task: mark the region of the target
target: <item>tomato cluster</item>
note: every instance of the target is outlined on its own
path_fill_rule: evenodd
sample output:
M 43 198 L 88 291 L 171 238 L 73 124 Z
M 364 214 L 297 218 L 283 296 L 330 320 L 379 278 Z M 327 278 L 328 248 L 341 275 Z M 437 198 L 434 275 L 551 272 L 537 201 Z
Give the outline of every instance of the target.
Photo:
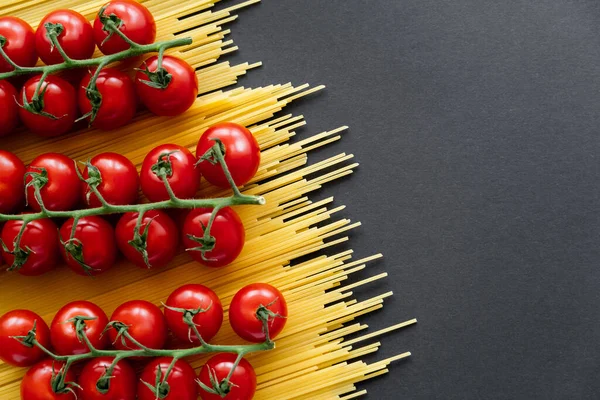
M 102 68 L 96 76 L 92 69 L 72 82 L 55 75 L 34 75 L 21 86 L 15 81 L 0 80 L 0 136 L 7 135 L 15 129 L 20 119 L 27 128 L 38 135 L 48 137 L 58 136 L 70 131 L 78 119 L 86 119 L 95 127 L 106 130 L 115 129 L 128 123 L 134 117 L 140 100 L 154 115 L 173 116 L 182 113 L 191 107 L 198 93 L 198 82 L 194 69 L 182 59 L 165 55 L 160 66 L 158 56 L 152 56 L 140 65 L 133 79 L 126 73 L 114 68 Z M 24 21 L 15 17 L 0 17 L 0 43 L 7 56 L 19 67 L 33 67 L 39 58 L 47 65 L 62 64 L 66 58 L 72 60 L 83 60 L 91 58 L 96 47 L 107 56 L 128 50 L 132 46 L 124 38 L 107 28 L 111 24 L 136 45 L 147 45 L 154 42 L 156 35 L 155 19 L 145 6 L 132 0 L 113 0 L 102 7 L 92 24 L 81 14 L 72 10 L 64 9 L 53 11 L 44 17 L 35 31 Z M 15 67 L 0 56 L 0 73 L 13 71 Z M 56 33 L 56 40 L 52 42 L 50 32 Z
M 177 350 L 152 359 L 144 366 L 138 380 L 131 364 L 123 357 L 110 369 L 119 352 L 142 349 L 144 356 L 138 358 L 146 359 L 151 355 L 148 350 L 164 349 L 169 329 L 177 343 L 203 347 L 220 329 L 223 318 L 223 307 L 217 295 L 208 287 L 198 284 L 188 284 L 177 289 L 169 296 L 165 304 L 164 313 L 152 303 L 141 300 L 127 302 L 119 306 L 109 319 L 102 309 L 89 301 L 75 301 L 58 310 L 49 327 L 37 313 L 26 310 L 14 310 L 0 317 L 0 359 L 13 366 L 31 367 L 24 377 L 21 386 L 21 398 L 25 400 L 36 399 L 105 399 L 132 400 L 136 398 L 152 400 L 161 392 L 161 399 L 184 400 L 197 398 L 199 393 L 204 400 L 228 399 L 245 400 L 252 398 L 256 389 L 256 375 L 250 363 L 243 358 L 235 367 L 236 353 L 219 353 L 209 359 L 201 369 L 198 376 L 187 362 L 179 358 L 171 365 Z M 258 344 L 266 340 L 263 324 L 259 317 L 267 316 L 269 339 L 275 338 L 284 327 L 287 316 L 287 304 L 281 293 L 272 285 L 256 283 L 239 290 L 229 308 L 229 320 L 234 331 L 243 338 Z M 73 370 L 63 371 L 64 363 L 49 358 L 40 346 L 58 356 L 88 355 L 78 378 Z M 104 350 L 106 355 L 95 358 L 95 350 Z M 221 385 L 229 377 L 231 384 Z M 216 386 L 217 390 L 205 391 Z
M 259 146 L 251 132 L 242 126 L 231 123 L 222 123 L 207 129 L 199 139 L 196 156 L 186 148 L 175 144 L 160 145 L 148 153 L 142 165 L 139 176 L 134 164 L 124 156 L 114 153 L 102 153 L 91 159 L 81 172 L 73 159 L 58 153 L 47 153 L 36 157 L 27 168 L 20 159 L 10 152 L 0 150 L 0 214 L 9 214 L 22 211 L 26 203 L 32 211 L 71 211 L 82 205 L 91 208 L 103 207 L 97 193 L 110 205 L 119 206 L 137 204 L 139 186 L 149 201 L 158 202 L 171 199 L 167 186 L 178 199 L 192 199 L 199 189 L 202 175 L 210 183 L 225 186 L 229 182 L 222 180 L 223 170 L 206 159 L 199 162 L 204 156 L 210 158 L 211 148 L 219 138 L 225 153 L 224 157 L 235 186 L 243 185 L 255 174 L 260 162 Z M 125 212 L 114 226 L 102 216 L 85 216 L 77 219 L 69 218 L 58 228 L 54 220 L 47 218 L 29 221 L 23 229 L 23 220 L 11 220 L 5 223 L 0 234 L 3 260 L 24 275 L 39 275 L 53 269 L 62 255 L 69 267 L 79 274 L 96 275 L 111 268 L 115 263 L 119 250 L 128 260 L 141 267 L 161 267 L 169 263 L 176 254 L 180 241 L 180 233 L 168 210 L 146 210 L 141 217 L 137 212 Z M 245 232 L 241 219 L 233 209 L 225 207 L 218 210 L 211 226 L 209 222 L 214 209 L 208 208 L 195 208 L 188 212 L 181 231 L 182 240 L 186 250 L 196 260 L 205 265 L 215 267 L 225 266 L 237 258 L 244 246 Z M 211 248 L 204 247 L 205 231 L 210 226 Z

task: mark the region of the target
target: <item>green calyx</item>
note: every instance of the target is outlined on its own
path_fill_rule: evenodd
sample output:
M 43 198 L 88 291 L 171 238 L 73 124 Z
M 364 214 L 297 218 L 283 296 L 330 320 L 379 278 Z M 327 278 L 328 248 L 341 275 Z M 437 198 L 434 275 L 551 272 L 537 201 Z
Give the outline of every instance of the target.
M 147 76 L 148 80 L 139 80 L 144 84 L 152 88 L 162 90 L 166 89 L 170 83 L 172 79 L 172 75 L 163 67 L 159 67 L 156 71 L 152 72 L 148 69 L 146 64 L 144 69 L 135 69 L 140 72 L 141 72 Z
M 167 381 L 167 374 L 165 374 L 164 380 L 162 377 L 162 370 L 160 365 L 158 365 L 155 375 L 156 376 L 154 385 L 151 384 L 142 380 L 141 382 L 152 391 L 156 399 L 165 399 L 168 395 L 170 391 L 170 386 Z
M 19 239 L 18 235 L 13 245 L 14 246 L 12 251 L 8 249 L 8 248 L 4 242 L 0 240 L 0 244 L 2 248 L 5 253 L 13 255 L 14 259 L 12 265 L 6 271 L 18 271 L 26 263 L 28 259 L 30 254 L 35 252 L 28 247 L 22 248 L 20 246 Z
M 83 388 L 75 382 L 65 382 L 67 370 L 66 366 L 61 367 L 61 368 L 57 373 L 53 363 L 52 368 L 51 387 L 54 393 L 63 394 L 72 393 L 76 398 L 77 394 L 74 388 L 81 389 Z
M 99 19 L 103 26 L 103 31 L 107 32 L 108 36 L 104 39 L 101 45 L 103 45 L 112 37 L 116 30 L 118 30 L 123 26 L 123 22 L 118 16 L 113 13 L 109 15 L 106 15 L 105 12 L 107 6 L 103 6 L 99 11 L 98 15 Z
M 62 244 L 66 252 L 79 264 L 87 275 L 92 275 L 93 272 L 97 270 L 90 266 L 84 261 L 83 250 L 83 244 L 80 240 L 75 238 L 72 238 L 64 242 L 61 239 L 61 244 Z
M 46 29 L 46 37 L 50 40 L 51 44 L 51 51 L 53 51 L 55 47 L 55 40 L 52 40 L 57 38 L 63 33 L 64 29 L 63 25 L 59 23 L 56 23 L 48 22 L 44 24 L 44 28 Z
M 45 103 L 44 102 L 44 97 L 46 92 L 48 88 L 48 84 L 44 85 L 42 89 L 38 94 L 38 88 L 31 101 L 28 101 L 26 95 L 25 91 L 23 91 L 22 100 L 22 104 L 17 103 L 18 106 L 33 114 L 38 115 L 49 118 L 53 120 L 57 120 L 61 118 L 49 113 L 44 110 Z
M 211 163 L 209 164 L 215 165 L 219 163 L 219 156 L 216 151 L 215 147 L 212 147 L 201 156 L 196 164 L 196 166 L 205 161 Z M 226 152 L 226 148 L 220 139 L 216 138 L 210 138 L 217 144 L 220 151 L 220 156 L 225 157 Z
M 145 264 L 148 268 L 152 268 L 149 259 L 149 255 L 147 249 L 148 243 L 147 243 L 149 232 L 150 225 L 155 219 L 151 219 L 146 225 L 142 233 L 139 233 L 139 228 L 136 226 L 133 239 L 128 242 L 136 251 L 142 255 Z
M 78 340 L 82 343 L 84 342 L 85 332 L 87 326 L 85 321 L 89 321 L 98 319 L 96 317 L 82 316 L 76 316 L 61 323 L 65 324 L 69 323 L 73 325 L 75 329 Z
M 213 303 L 212 302 L 206 308 L 200 307 L 196 309 L 189 309 L 173 307 L 167 305 L 162 303 L 165 308 L 172 311 L 182 313 L 182 318 L 183 322 L 189 326 L 188 333 L 188 338 L 190 342 L 194 342 L 192 335 L 196 333 L 196 339 L 202 343 L 204 342 L 196 328 L 197 324 L 193 320 L 196 315 L 207 312 L 212 308 Z
M 37 320 L 34 320 L 32 328 L 28 331 L 27 335 L 23 336 L 12 336 L 11 338 L 18 340 L 21 344 L 29 348 L 33 348 L 35 346 L 36 334 L 37 324 Z
M 89 101 L 91 106 L 91 110 L 76 120 L 76 122 L 83 120 L 89 117 L 89 121 L 88 125 L 91 126 L 96 118 L 100 108 L 102 104 L 102 95 L 98 90 L 94 80 L 91 80 L 89 85 L 84 88 L 86 92 L 86 96 Z
M 201 258 L 205 261 L 210 262 L 215 260 L 207 257 L 205 254 L 213 250 L 216 244 L 216 238 L 210 235 L 206 236 L 198 237 L 188 233 L 187 237 L 191 240 L 199 244 L 199 246 L 191 248 L 187 248 L 186 251 L 197 251 L 201 253 Z M 202 228 L 205 232 L 207 231 L 206 227 L 201 221 Z
M 151 170 L 156 176 L 160 178 L 164 177 L 168 178 L 172 176 L 173 172 L 170 156 L 175 153 L 180 151 L 175 149 L 174 151 L 162 153 L 160 154 L 156 163 L 152 165 Z

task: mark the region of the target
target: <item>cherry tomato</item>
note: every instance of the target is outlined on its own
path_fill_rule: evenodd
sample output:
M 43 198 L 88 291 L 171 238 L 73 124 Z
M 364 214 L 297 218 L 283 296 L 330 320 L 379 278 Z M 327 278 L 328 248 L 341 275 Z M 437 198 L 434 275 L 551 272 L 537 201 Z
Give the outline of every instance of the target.
M 5 136 L 12 132 L 18 124 L 18 110 L 19 108 L 16 102 L 17 94 L 15 87 L 5 80 L 0 80 L 0 110 L 2 110 L 0 113 L 0 137 Z
M 200 393 L 202 400 L 251 400 L 255 394 L 257 383 L 256 373 L 251 365 L 246 359 L 242 358 L 240 362 L 235 369 L 230 379 L 231 386 L 229 391 L 224 398 L 217 394 L 210 393 L 201 389 Z M 208 360 L 199 373 L 199 381 L 211 389 L 212 387 L 210 378 L 211 372 L 216 375 L 216 381 L 220 384 L 227 377 L 234 365 L 237 355 L 230 353 L 219 353 Z
M 152 303 L 142 300 L 133 300 L 125 303 L 119 306 L 113 313 L 111 317 L 111 322 L 117 321 L 127 326 L 127 332 L 135 339 L 144 346 L 155 349 L 160 349 L 165 344 L 167 337 L 167 330 L 166 321 L 160 309 Z M 128 350 L 138 348 L 128 340 L 118 336 L 118 330 L 113 326 L 108 332 L 111 341 L 115 347 L 120 350 Z
M 96 81 L 96 86 L 101 98 L 101 103 L 92 125 L 100 129 L 109 130 L 117 128 L 126 124 L 134 117 L 137 107 L 137 98 L 133 83 L 129 77 L 123 72 L 113 68 L 106 68 L 101 70 Z M 88 96 L 86 88 L 90 85 L 91 73 L 85 76 L 79 85 L 78 94 L 78 102 L 81 113 L 85 115 L 92 111 L 92 104 Z
M 196 156 L 200 158 L 217 143 L 213 139 L 219 139 L 223 144 L 225 148 L 225 154 L 224 159 L 227 164 L 228 169 L 236 186 L 242 186 L 251 180 L 256 173 L 260 164 L 260 149 L 258 143 L 252 133 L 244 127 L 234 123 L 226 122 L 212 126 L 205 131 L 200 138 L 196 150 Z M 201 172 L 210 183 L 217 186 L 229 189 L 230 185 L 226 177 L 220 164 L 213 164 L 206 160 L 201 162 L 198 166 Z
M 52 117 L 34 113 L 22 107 L 19 110 L 19 116 L 28 129 L 41 136 L 52 137 L 61 135 L 69 131 L 73 126 L 77 113 L 76 96 L 74 88 L 66 81 L 59 77 L 52 75 L 47 76 L 42 84 L 39 92 L 40 96 L 37 102 L 32 100 L 42 75 L 38 75 L 33 77 L 26 82 L 21 90 L 21 94 L 18 99 L 20 105 L 23 106 L 23 96 L 25 96 L 29 105 L 38 111 L 54 116 Z
M 136 376 L 135 371 L 126 360 L 122 360 L 118 361 L 108 378 L 99 382 L 100 379 L 107 376 L 106 371 L 112 364 L 114 358 L 110 357 L 100 357 L 91 360 L 85 365 L 78 379 L 78 383 L 81 387 L 79 394 L 79 400 L 136 400 Z M 107 391 L 103 394 L 98 388 L 98 383 L 102 389 Z
M 59 252 L 58 248 L 59 242 L 57 226 L 49 219 L 39 219 L 28 223 L 21 239 L 19 248 L 26 252 L 30 251 L 24 264 L 16 271 L 22 275 L 31 276 L 40 275 L 54 269 L 59 259 Z M 11 266 L 15 260 L 15 255 L 8 252 L 14 252 L 14 242 L 24 222 L 15 220 L 6 222 L 2 230 L 1 239 L 9 251 L 2 250 L 2 255 L 7 265 Z
M 73 388 L 73 392 L 67 391 L 60 393 L 54 393 L 52 386 L 53 376 L 60 371 L 63 366 L 62 362 L 57 362 L 51 359 L 46 359 L 36 364 L 26 373 L 21 382 L 21 400 L 76 400 L 77 398 L 74 392 L 77 389 Z M 64 382 L 75 382 L 75 374 L 71 368 L 67 371 Z
M 138 213 L 127 213 L 122 216 L 117 225 L 116 232 L 117 244 L 120 250 L 128 260 L 142 268 L 152 267 L 157 268 L 164 266 L 170 262 L 176 254 L 178 245 L 178 235 L 176 226 L 172 219 L 162 211 L 156 210 L 152 210 L 145 213 L 142 219 L 142 223 L 138 232 L 142 237 L 147 228 L 147 235 L 145 240 L 149 267 L 146 263 L 141 253 L 133 246 L 129 242 L 134 239 L 134 232 L 138 217 Z
M 0 319 L 0 360 L 13 366 L 20 367 L 29 367 L 45 357 L 45 353 L 38 346 L 28 347 L 20 343 L 12 337 L 19 336 L 26 336 L 33 327 L 35 321 L 36 329 L 35 339 L 45 347 L 49 349 L 50 341 L 50 332 L 48 326 L 38 314 L 28 310 L 14 310 L 6 313 Z
M 95 48 L 92 26 L 83 15 L 75 11 L 66 9 L 52 11 L 43 18 L 38 27 L 35 34 L 35 44 L 36 50 L 43 62 L 49 65 L 62 63 L 64 60 L 57 48 L 52 43 L 48 36 L 48 32 L 45 25 L 49 23 L 62 25 L 62 31 L 58 36 L 58 42 L 68 57 L 78 60 L 87 59 L 93 56 Z
M 0 150 L 0 213 L 11 213 L 19 210 L 24 204 L 24 182 L 25 166 L 21 160 L 14 154 L 4 150 Z
M 52 344 L 57 354 L 62 355 L 84 354 L 90 351 L 86 343 L 77 336 L 76 323 L 72 318 L 79 317 L 87 317 L 93 319 L 84 320 L 85 326 L 84 330 L 87 337 L 91 343 L 96 349 L 103 350 L 108 347 L 108 337 L 101 334 L 108 323 L 107 317 L 102 309 L 95 304 L 88 301 L 76 301 L 67 304 L 60 309 L 56 314 L 50 326 Z
M 118 34 L 112 34 L 111 38 L 107 40 L 109 33 L 104 27 L 102 20 L 113 15 L 120 20 L 119 29 L 122 32 L 133 42 L 141 45 L 150 44 L 154 42 L 156 35 L 156 26 L 154 18 L 147 8 L 141 4 L 137 2 L 129 0 L 115 0 L 108 3 L 102 8 L 104 17 L 102 19 L 99 12 L 94 22 L 94 37 L 95 41 L 102 53 L 107 55 L 117 53 L 131 48 Z
M 64 223 L 60 230 L 60 236 L 62 244 L 60 247 L 63 258 L 72 270 L 81 275 L 97 275 L 109 269 L 114 265 L 117 255 L 117 249 L 114 229 L 106 220 L 98 216 L 91 216 L 80 218 L 75 229 L 75 234 L 73 240 L 71 240 L 71 233 L 74 221 L 72 217 Z M 66 246 L 73 248 L 74 253 L 67 254 Z
M 166 379 L 166 385 L 157 389 L 155 385 L 159 370 L 161 382 L 165 382 L 165 375 L 173 359 L 166 357 L 161 357 L 153 360 L 146 366 L 142 372 L 137 386 L 138 400 L 155 400 L 157 397 L 165 400 L 196 400 L 198 396 L 198 386 L 195 381 L 195 373 L 192 367 L 186 362 L 180 359 L 176 361 L 172 369 Z M 168 390 L 167 395 L 159 397 L 157 393 L 163 392 L 163 390 Z M 151 390 L 145 383 L 155 387 Z
M 107 202 L 112 205 L 122 205 L 135 204 L 137 200 L 139 184 L 139 177 L 135 165 L 128 159 L 120 154 L 107 152 L 99 154 L 90 160 L 90 164 L 99 170 L 102 182 L 97 186 L 98 191 Z M 101 204 L 96 195 L 91 192 L 90 187 L 86 184 L 82 185 L 85 201 L 90 207 L 100 207 Z M 87 165 L 82 174 L 86 180 L 90 177 Z M 89 202 L 87 201 L 88 193 L 90 193 Z
M 192 210 L 188 215 L 185 220 L 183 228 L 183 242 L 186 249 L 196 261 L 204 265 L 212 267 L 221 267 L 229 264 L 237 258 L 243 249 L 245 241 L 245 230 L 242 221 L 235 211 L 229 207 L 225 207 L 218 211 L 210 230 L 210 234 L 216 241 L 212 250 L 206 252 L 204 260 L 200 248 L 202 243 L 198 241 L 204 236 L 204 230 L 203 226 L 207 227 L 213 210 L 209 208 L 197 208 Z
M 165 169 L 167 179 L 175 195 L 179 198 L 185 199 L 194 197 L 199 187 L 201 176 L 199 170 L 195 167 L 196 159 L 192 153 L 186 148 L 175 144 L 165 144 L 157 147 L 150 151 L 144 160 L 141 170 L 140 177 L 142 191 L 150 201 L 156 202 L 169 199 L 169 195 L 162 179 L 157 176 L 154 171 L 156 169 Z M 160 165 L 157 164 L 160 158 Z
M 175 116 L 181 114 L 189 109 L 195 101 L 198 94 L 198 80 L 194 69 L 186 62 L 178 58 L 171 56 L 163 56 L 162 67 L 172 76 L 166 88 L 156 88 L 149 86 L 143 82 L 149 82 L 150 79 L 145 71 L 152 73 L 157 72 L 158 62 L 158 56 L 153 56 L 144 62 L 140 67 L 135 77 L 135 84 L 137 92 L 142 102 L 153 114 L 161 116 Z
M 64 155 L 57 153 L 45 153 L 34 159 L 26 170 L 27 173 L 42 173 L 42 167 L 47 172 L 47 181 L 40 191 L 42 201 L 47 209 L 53 211 L 64 211 L 73 209 L 79 203 L 82 183 L 77 173 L 75 161 Z M 42 210 L 35 197 L 34 185 L 30 185 L 27 189 L 27 199 L 30 206 L 36 211 Z M 28 175 L 25 182 L 27 184 L 34 179 L 32 175 Z
M 10 16 L 0 17 L 0 35 L 6 37 L 6 43 L 3 47 L 4 51 L 15 64 L 22 67 L 34 67 L 38 59 L 35 47 L 35 35 L 34 31 L 28 23 L 19 18 Z M 0 56 L 0 73 L 12 71 L 14 68 Z
M 288 314 L 286 301 L 279 290 L 269 284 L 263 283 L 255 283 L 244 287 L 235 294 L 231 302 L 229 310 L 229 318 L 230 324 L 234 331 L 242 338 L 247 341 L 259 343 L 265 341 L 266 337 L 263 328 L 263 322 L 258 318 L 257 313 L 260 313 L 268 319 L 269 337 L 273 339 L 280 334 L 286 323 L 286 319 Z
M 216 335 L 222 325 L 223 317 L 223 308 L 220 300 L 214 291 L 205 286 L 197 284 L 188 284 L 177 289 L 168 297 L 164 312 L 168 326 L 176 338 L 183 342 L 200 343 L 195 333 L 184 320 L 184 313 L 173 309 L 174 308 L 198 311 L 193 317 L 192 321 L 196 324 L 197 329 L 203 339 L 208 342 Z

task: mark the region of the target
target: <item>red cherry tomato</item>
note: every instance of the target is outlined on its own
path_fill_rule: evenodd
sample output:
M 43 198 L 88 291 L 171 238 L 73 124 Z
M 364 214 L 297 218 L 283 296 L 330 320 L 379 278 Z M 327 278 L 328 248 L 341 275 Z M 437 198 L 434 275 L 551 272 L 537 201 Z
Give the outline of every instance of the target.
M 0 17 L 0 35 L 6 37 L 6 43 L 3 47 L 5 52 L 13 62 L 22 67 L 34 67 L 38 59 L 35 48 L 35 35 L 34 31 L 28 23 L 19 18 L 10 16 Z M 0 73 L 12 71 L 14 68 L 0 56 Z
M 150 44 L 154 42 L 156 35 L 156 26 L 154 18 L 147 8 L 141 4 L 137 2 L 129 0 L 117 0 L 107 3 L 102 9 L 104 18 L 114 15 L 120 20 L 120 25 L 119 30 L 133 42 L 141 45 Z M 119 35 L 113 34 L 110 39 L 106 40 L 109 34 L 104 27 L 99 13 L 94 22 L 94 37 L 95 41 L 102 53 L 107 55 L 117 53 L 131 48 Z
M 0 213 L 11 213 L 19 210 L 24 204 L 24 182 L 25 166 L 21 160 L 14 154 L 4 150 L 0 150 Z
M 269 339 L 273 339 L 280 334 L 286 323 L 286 319 L 288 314 L 286 301 L 279 290 L 269 284 L 263 283 L 255 283 L 244 287 L 235 294 L 231 302 L 229 310 L 229 318 L 230 324 L 234 331 L 242 338 L 247 341 L 259 343 L 265 341 L 266 337 L 263 328 L 263 323 L 257 316 L 257 311 L 268 317 Z
M 51 12 L 44 17 L 37 28 L 35 35 L 35 45 L 38 55 L 46 65 L 58 64 L 65 61 L 58 50 L 52 43 L 48 36 L 46 24 L 58 24 L 62 25 L 62 31 L 58 36 L 58 42 L 69 58 L 78 60 L 90 58 L 93 54 L 95 49 L 92 26 L 83 15 L 75 11 L 66 9 Z
M 74 392 L 77 389 L 73 388 L 73 392 L 68 391 L 61 393 L 54 393 L 52 386 L 53 376 L 60 371 L 63 366 L 62 362 L 56 362 L 51 359 L 46 359 L 36 364 L 26 373 L 21 382 L 21 400 L 76 400 L 77 398 Z M 75 374 L 71 368 L 67 371 L 64 382 L 75 382 Z
M 75 161 L 64 155 L 57 153 L 45 153 L 34 159 L 26 170 L 27 173 L 41 173 L 41 168 L 45 169 L 47 176 L 47 182 L 40 190 L 41 197 L 46 209 L 53 211 L 64 211 L 73 209 L 79 203 L 82 183 L 77 173 Z M 27 187 L 27 199 L 30 206 L 36 211 L 42 210 L 35 197 L 34 185 Z M 27 184 L 34 179 L 32 175 L 28 175 L 25 182 Z
M 125 303 L 119 306 L 113 313 L 111 317 L 111 322 L 117 321 L 128 326 L 127 330 L 131 336 L 144 346 L 155 349 L 160 349 L 165 344 L 167 337 L 167 328 L 165 319 L 160 309 L 150 302 L 141 300 L 133 300 Z M 138 348 L 130 341 L 118 336 L 118 330 L 113 326 L 108 332 L 111 341 L 115 347 L 120 350 L 129 350 Z
M 106 373 L 107 369 L 111 366 L 114 359 L 111 357 L 100 357 L 91 360 L 85 365 L 78 380 L 78 384 L 82 387 L 79 393 L 79 400 L 136 400 L 136 383 L 137 381 L 135 371 L 125 360 L 118 361 L 108 378 Z M 107 392 L 103 393 L 99 390 L 97 385 Z M 99 381 L 102 377 L 107 377 L 100 382 Z
M 135 204 L 137 200 L 139 184 L 139 177 L 135 165 L 128 159 L 120 154 L 107 152 L 100 154 L 91 159 L 90 164 L 99 170 L 102 182 L 97 186 L 98 191 L 107 202 L 112 205 L 122 205 Z M 82 185 L 85 201 L 90 207 L 100 207 L 101 204 L 96 195 L 91 192 L 90 187 L 86 184 Z M 86 181 L 90 176 L 87 165 L 82 174 Z M 89 202 L 87 200 L 87 193 L 90 193 Z
M 236 186 L 242 186 L 251 180 L 256 173 L 260 164 L 260 148 L 255 138 L 249 130 L 242 126 L 234 123 L 225 122 L 212 126 L 203 133 L 199 140 L 196 151 L 197 158 L 201 157 L 216 143 L 213 139 L 220 139 L 225 148 L 225 159 L 230 173 Z M 217 186 L 229 189 L 230 185 L 226 177 L 220 164 L 212 164 L 207 161 L 202 161 L 198 166 L 201 172 L 210 183 Z
M 60 230 L 60 238 L 62 243 L 60 247 L 63 258 L 72 270 L 81 275 L 97 275 L 109 269 L 114 265 L 117 255 L 117 249 L 114 229 L 107 221 L 97 215 L 80 218 L 75 229 L 75 234 L 73 240 L 71 240 L 71 234 L 74 220 L 71 218 L 64 223 Z M 73 248 L 74 253 L 67 254 L 66 246 Z
M 185 199 L 194 197 L 199 187 L 201 176 L 199 170 L 195 168 L 196 158 L 187 148 L 173 144 L 165 144 L 156 147 L 148 153 L 144 160 L 141 170 L 140 177 L 142 191 L 150 201 L 156 202 L 169 199 L 169 195 L 163 181 L 154 173 L 153 169 L 160 168 L 164 168 L 167 172 L 166 177 L 175 195 L 179 198 Z M 160 166 L 156 165 L 160 157 Z
M 5 80 L 0 80 L 0 110 L 2 110 L 0 113 L 0 137 L 5 136 L 12 132 L 18 124 L 18 118 L 19 108 L 16 102 L 17 98 L 17 92 L 14 86 Z
M 189 109 L 195 101 L 198 94 L 198 80 L 194 69 L 186 62 L 178 58 L 171 56 L 163 56 L 162 68 L 171 75 L 171 79 L 166 88 L 156 88 L 148 86 L 145 82 L 149 82 L 150 79 L 144 71 L 148 71 L 151 73 L 157 72 L 158 62 L 158 56 L 153 56 L 147 60 L 139 67 L 142 71 L 138 71 L 135 77 L 135 84 L 137 92 L 142 102 L 153 114 L 161 116 L 175 116 L 181 114 Z
M 28 223 L 21 239 L 19 248 L 26 252 L 30 250 L 25 262 L 17 271 L 19 273 L 23 275 L 30 276 L 40 275 L 54 269 L 59 259 L 59 252 L 58 248 L 59 242 L 57 226 L 49 219 L 39 219 Z M 15 255 L 8 252 L 14 252 L 14 242 L 24 222 L 15 220 L 6 222 L 2 230 L 1 239 L 9 251 L 2 250 L 2 255 L 8 266 L 12 265 L 15 260 Z
M 101 308 L 95 304 L 87 301 L 76 301 L 67 304 L 60 309 L 56 314 L 50 326 L 52 344 L 57 354 L 62 355 L 84 354 L 90 351 L 86 343 L 77 336 L 76 322 L 72 320 L 76 317 L 88 317 L 93 319 L 85 320 L 85 333 L 90 342 L 96 349 L 103 350 L 109 346 L 108 337 L 101 334 L 108 323 L 107 316 Z
M 113 68 L 106 68 L 101 70 L 96 81 L 96 87 L 101 97 L 101 103 L 92 125 L 100 129 L 109 130 L 117 128 L 126 124 L 134 117 L 137 107 L 137 98 L 133 84 L 130 78 L 123 72 Z M 87 88 L 90 82 L 92 74 L 85 75 L 78 88 L 78 102 L 81 113 L 85 115 L 92 111 L 92 104 L 88 96 Z
M 23 96 L 25 95 L 28 103 L 34 108 L 39 108 L 39 111 L 52 115 L 53 117 L 33 113 L 22 107 L 19 109 L 19 116 L 28 129 L 41 136 L 52 137 L 61 135 L 69 131 L 73 126 L 77 113 L 76 96 L 74 88 L 65 80 L 54 75 L 50 75 L 46 77 L 38 93 L 44 95 L 39 97 L 44 101 L 37 103 L 32 100 L 40 81 L 41 74 L 28 80 L 24 85 L 18 100 L 20 105 L 23 106 Z
M 203 400 L 251 400 L 255 394 L 257 383 L 256 373 L 251 365 L 246 359 L 242 358 L 240 362 L 235 369 L 230 379 L 231 386 L 229 391 L 225 397 L 200 389 L 200 395 Z M 234 365 L 237 355 L 229 353 L 219 353 L 208 360 L 199 373 L 199 381 L 211 389 L 212 387 L 210 378 L 211 372 L 216 376 L 216 381 L 220 384 L 227 377 Z
M 165 381 L 165 375 L 173 359 L 166 357 L 153 359 L 142 371 L 137 387 L 138 395 L 138 400 L 154 400 L 158 398 L 165 400 L 196 400 L 198 396 L 198 386 L 195 381 L 195 373 L 192 367 L 186 362 L 180 359 L 176 361 L 172 369 L 166 378 L 166 385 L 162 388 L 156 388 L 156 378 L 160 372 L 161 383 Z M 166 396 L 158 396 L 163 390 L 168 391 Z M 145 383 L 155 387 L 151 390 Z
M 206 252 L 204 258 L 202 257 L 201 246 L 199 239 L 203 238 L 204 232 L 203 226 L 208 226 L 209 220 L 213 210 L 209 208 L 201 208 L 193 209 L 188 215 L 185 220 L 183 228 L 183 241 L 185 248 L 195 260 L 204 265 L 212 267 L 221 267 L 229 264 L 237 258 L 243 249 L 245 241 L 245 230 L 242 221 L 235 211 L 229 207 L 225 207 L 218 211 L 210 230 L 210 234 L 216 241 L 212 250 Z
M 45 357 L 46 355 L 38 346 L 28 347 L 22 344 L 12 337 L 19 336 L 26 336 L 33 327 L 35 321 L 36 329 L 36 340 L 45 347 L 49 349 L 50 341 L 50 332 L 48 326 L 38 314 L 28 310 L 12 310 L 0 317 L 0 360 L 13 366 L 20 367 L 26 367 L 34 364 Z
M 198 311 L 201 309 L 204 310 L 195 314 L 192 320 L 196 325 L 197 329 L 204 341 L 209 342 L 217 333 L 222 325 L 223 317 L 223 308 L 220 300 L 214 291 L 205 286 L 197 284 L 188 284 L 177 289 L 168 297 L 164 312 L 168 327 L 173 333 L 176 338 L 183 342 L 191 342 L 196 344 L 201 343 L 195 333 L 184 320 L 184 313 L 173 309 L 175 308 Z
M 178 245 L 178 234 L 176 226 L 172 219 L 168 215 L 161 211 L 157 210 L 152 210 L 145 213 L 143 217 L 139 232 L 142 237 L 147 228 L 146 247 L 149 267 L 159 268 L 169 263 L 176 254 Z M 133 246 L 129 242 L 134 239 L 134 232 L 138 217 L 138 213 L 127 213 L 122 216 L 117 225 L 116 232 L 117 244 L 120 250 L 128 260 L 142 268 L 148 267 L 141 253 Z

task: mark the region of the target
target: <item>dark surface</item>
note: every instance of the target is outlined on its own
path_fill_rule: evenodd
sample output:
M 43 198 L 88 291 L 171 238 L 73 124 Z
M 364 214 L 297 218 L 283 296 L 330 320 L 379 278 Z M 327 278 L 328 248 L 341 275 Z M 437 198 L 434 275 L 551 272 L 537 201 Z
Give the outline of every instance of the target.
M 600 399 L 600 226 L 599 222 L 600 38 L 600 4 L 595 0 L 500 1 L 496 0 L 304 0 L 270 0 L 241 12 L 240 20 L 233 25 L 233 37 L 241 49 L 233 61 L 263 61 L 266 65 L 240 81 L 245 86 L 284 82 L 326 84 L 328 89 L 287 109 L 307 117 L 308 127 L 299 131 L 300 137 L 347 124 L 352 128 L 340 143 L 313 155 L 313 160 L 343 151 L 355 154 L 361 166 L 353 177 L 327 186 L 319 195 L 336 195 L 336 204 L 347 204 L 345 215 L 363 223 L 350 242 L 359 257 L 382 251 L 386 260 L 371 265 L 369 273 L 390 272 L 389 279 L 357 294 L 362 297 L 390 290 L 396 292 L 384 310 L 364 319 L 373 330 L 417 316 L 419 325 L 382 338 L 383 347 L 374 360 L 411 350 L 413 358 L 393 365 L 389 376 L 364 384 L 373 399 Z

